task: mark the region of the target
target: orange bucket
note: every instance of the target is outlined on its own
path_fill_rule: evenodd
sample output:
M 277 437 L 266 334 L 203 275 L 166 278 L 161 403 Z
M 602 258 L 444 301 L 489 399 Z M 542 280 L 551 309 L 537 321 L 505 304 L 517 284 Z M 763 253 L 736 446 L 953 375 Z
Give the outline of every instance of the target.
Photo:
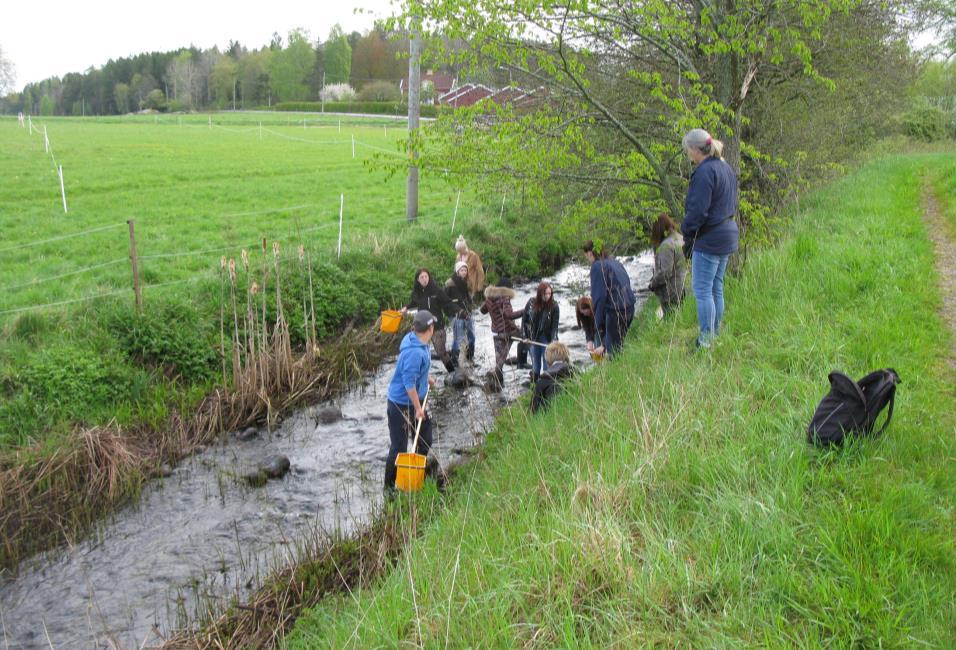
M 591 352 L 590 355 L 592 359 L 595 363 L 602 363 L 605 359 L 605 355 L 594 352 Z
M 424 482 L 425 474 L 426 456 L 413 453 L 400 453 L 397 458 L 395 463 L 397 470 L 395 485 L 397 489 L 406 492 L 416 492 L 422 489 Z
M 400 311 L 392 310 L 383 310 L 381 313 L 381 321 L 380 328 L 382 332 L 387 333 L 394 334 L 399 331 L 403 316 Z

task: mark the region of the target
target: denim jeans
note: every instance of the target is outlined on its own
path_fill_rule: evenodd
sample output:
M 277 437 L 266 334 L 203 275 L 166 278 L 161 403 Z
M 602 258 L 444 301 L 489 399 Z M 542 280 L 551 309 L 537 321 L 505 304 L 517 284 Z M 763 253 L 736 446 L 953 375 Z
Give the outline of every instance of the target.
M 414 408 L 410 406 L 403 406 L 387 400 L 387 418 L 390 440 L 390 445 L 386 461 L 384 481 L 385 489 L 394 488 L 397 471 L 395 464 L 398 455 L 405 452 L 410 445 L 409 438 L 414 439 L 416 422 Z M 432 424 L 431 419 L 426 412 L 426 417 L 422 424 L 417 447 L 414 452 L 424 455 L 428 454 L 432 444 Z
M 469 349 L 474 350 L 476 341 L 475 334 L 475 326 L 473 318 L 455 318 L 453 322 L 453 342 L 451 350 L 453 357 L 457 357 L 459 352 L 462 339 L 467 335 L 467 340 Z
M 529 346 L 532 359 L 532 372 L 535 377 L 539 376 L 544 369 L 544 355 L 546 348 L 535 345 L 531 345 Z M 537 342 L 546 344 L 551 342 L 540 338 Z
M 724 297 L 723 293 L 724 277 L 730 255 L 715 255 L 694 251 L 692 258 L 692 289 L 696 299 L 700 333 L 698 339 L 698 345 L 702 347 L 709 347 L 713 338 L 719 334 L 720 326 L 724 312 Z

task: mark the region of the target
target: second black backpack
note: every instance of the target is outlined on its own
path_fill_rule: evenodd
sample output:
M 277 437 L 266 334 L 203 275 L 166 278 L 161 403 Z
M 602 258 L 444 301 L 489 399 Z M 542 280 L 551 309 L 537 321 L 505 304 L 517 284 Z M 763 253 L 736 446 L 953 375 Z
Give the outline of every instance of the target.
M 895 370 L 888 368 L 870 373 L 856 382 L 841 372 L 831 372 L 829 378 L 831 389 L 817 407 L 807 431 L 807 439 L 809 443 L 824 446 L 842 444 L 846 435 L 852 434 L 865 435 L 881 435 L 892 419 L 896 386 L 901 381 Z M 886 419 L 879 431 L 873 434 L 877 418 L 888 403 L 889 409 Z

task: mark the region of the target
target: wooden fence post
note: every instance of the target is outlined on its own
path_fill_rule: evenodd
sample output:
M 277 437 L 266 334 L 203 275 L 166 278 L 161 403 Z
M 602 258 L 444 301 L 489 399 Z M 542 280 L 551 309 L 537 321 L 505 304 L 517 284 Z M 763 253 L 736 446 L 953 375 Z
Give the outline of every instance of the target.
M 135 302 L 138 313 L 142 313 L 142 296 L 138 266 L 138 261 L 134 225 L 134 220 L 131 219 L 127 221 L 129 227 L 130 245 L 130 256 L 133 279 L 133 287 L 135 298 Z

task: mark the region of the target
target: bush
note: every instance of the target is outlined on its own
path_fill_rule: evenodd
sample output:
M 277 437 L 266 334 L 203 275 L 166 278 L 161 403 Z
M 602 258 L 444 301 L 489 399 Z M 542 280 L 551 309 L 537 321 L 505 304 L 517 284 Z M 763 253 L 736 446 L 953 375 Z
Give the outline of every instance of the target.
M 347 83 L 341 83 L 337 84 L 331 84 L 324 87 L 320 92 L 320 99 L 325 102 L 336 101 L 351 101 L 355 99 L 356 93 L 354 89 Z
M 908 136 L 929 142 L 940 141 L 948 136 L 947 130 L 948 116 L 944 111 L 937 107 L 926 104 L 921 104 L 903 115 L 902 122 L 903 132 Z
M 365 85 L 359 92 L 357 98 L 361 101 L 384 102 L 401 102 L 402 95 L 397 83 L 385 81 L 374 81 Z
M 213 376 L 216 367 L 217 357 L 213 349 L 208 323 L 203 323 L 198 314 L 192 307 L 179 303 L 162 303 L 151 305 L 142 315 L 123 307 L 106 315 L 106 329 L 114 336 L 120 348 L 130 360 L 147 367 L 159 368 L 169 377 L 180 377 L 189 382 L 206 380 Z
M 162 111 L 166 109 L 166 99 L 162 90 L 158 89 L 151 90 L 143 101 L 143 108 Z
M 322 102 L 284 102 L 276 104 L 272 108 L 277 111 L 302 112 L 321 112 L 334 113 L 357 113 L 381 115 L 407 115 L 407 104 L 398 102 L 389 102 L 325 102 L 324 107 Z M 420 109 L 420 117 L 436 118 L 441 107 L 424 105 Z

